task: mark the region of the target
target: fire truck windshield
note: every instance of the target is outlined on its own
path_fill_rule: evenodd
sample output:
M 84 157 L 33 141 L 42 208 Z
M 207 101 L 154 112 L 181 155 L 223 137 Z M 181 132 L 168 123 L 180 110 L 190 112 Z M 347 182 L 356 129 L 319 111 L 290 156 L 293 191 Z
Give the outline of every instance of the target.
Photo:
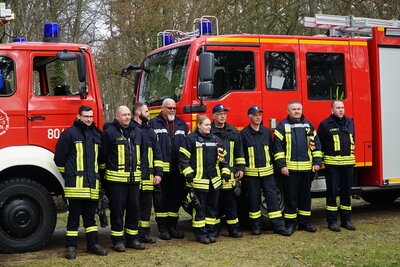
M 190 46 L 182 46 L 167 50 L 151 55 L 144 60 L 144 66 L 140 86 L 139 97 L 139 101 L 145 102 L 150 106 L 154 106 L 161 105 L 163 100 L 167 98 L 173 98 L 177 103 L 180 99 L 183 91 L 183 86 L 185 81 L 186 71 Z

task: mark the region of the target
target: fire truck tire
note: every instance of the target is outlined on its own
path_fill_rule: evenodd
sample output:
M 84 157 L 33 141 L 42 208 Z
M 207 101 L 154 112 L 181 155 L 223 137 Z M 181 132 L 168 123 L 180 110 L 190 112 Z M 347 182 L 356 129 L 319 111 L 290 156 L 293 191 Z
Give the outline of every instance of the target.
M 361 196 L 363 200 L 369 203 L 374 204 L 382 205 L 383 204 L 389 204 L 394 202 L 399 196 L 399 192 L 397 191 L 389 191 L 385 190 L 387 191 L 367 191 L 369 192 L 363 191 L 361 192 Z
M 7 253 L 17 253 L 29 251 L 34 251 L 39 249 L 47 242 L 54 231 L 56 220 L 56 208 L 54 202 L 45 188 L 35 181 L 25 178 L 10 178 L 0 183 L 0 251 Z

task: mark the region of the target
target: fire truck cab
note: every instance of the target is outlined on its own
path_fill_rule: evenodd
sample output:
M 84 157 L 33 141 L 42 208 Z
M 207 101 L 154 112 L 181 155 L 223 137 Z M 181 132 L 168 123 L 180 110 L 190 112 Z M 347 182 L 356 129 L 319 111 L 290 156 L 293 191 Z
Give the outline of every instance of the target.
M 16 38 L 13 43 L 0 44 L 0 251 L 11 253 L 37 250 L 49 239 L 54 230 L 56 222 L 56 209 L 52 196 L 63 195 L 64 181 L 53 160 L 56 143 L 62 131 L 71 126 L 81 105 L 87 105 L 93 108 L 96 125 L 103 125 L 103 109 L 91 49 L 87 45 L 63 43 L 58 42 L 58 25 L 51 23 L 45 25 L 44 42 L 28 42 L 23 38 Z
M 136 100 L 148 103 L 151 114 L 156 115 L 160 110 L 163 99 L 172 97 L 177 103 L 177 115 L 186 121 L 190 129 L 194 129 L 196 116 L 203 113 L 212 117 L 211 111 L 215 104 L 222 104 L 229 108 L 228 122 L 234 125 L 239 131 L 248 125 L 247 109 L 253 105 L 257 105 L 263 109 L 263 123 L 272 129 L 287 116 L 287 104 L 294 99 L 302 102 L 304 115 L 317 127 L 322 120 L 329 116 L 332 101 L 338 99 L 344 102 L 347 116 L 354 119 L 356 131 L 356 172 L 354 188 L 361 190 L 362 197 L 371 203 L 392 202 L 399 196 L 400 170 L 396 168 L 400 158 L 400 143 L 397 136 L 400 130 L 396 112 L 400 95 L 400 77 L 397 73 L 397 65 L 400 60 L 400 24 L 396 21 L 324 15 L 317 15 L 316 18 L 306 18 L 306 26 L 319 27 L 335 32 L 337 36 L 289 36 L 241 34 L 233 35 L 217 35 L 211 34 L 218 22 L 215 17 L 205 16 L 194 21 L 193 31 L 187 33 L 171 30 L 161 32 L 159 36 L 163 46 L 147 55 L 136 75 Z M 312 191 L 315 196 L 322 196 L 326 191 L 323 170 L 319 177 L 312 182 Z M 370 34 L 366 37 L 353 37 L 357 33 Z

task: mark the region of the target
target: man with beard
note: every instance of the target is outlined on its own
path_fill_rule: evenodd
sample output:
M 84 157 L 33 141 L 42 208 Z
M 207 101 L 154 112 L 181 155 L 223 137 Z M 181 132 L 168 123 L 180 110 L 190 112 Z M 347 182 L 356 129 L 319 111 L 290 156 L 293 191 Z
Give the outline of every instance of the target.
M 140 210 L 139 235 L 141 240 L 145 243 L 155 243 L 156 239 L 150 235 L 150 219 L 154 189 L 154 185 L 158 185 L 161 181 L 162 171 L 162 163 L 161 152 L 154 129 L 150 125 L 148 122 L 148 118 L 149 114 L 147 105 L 142 102 L 139 102 L 133 105 L 133 120 L 135 124 L 143 130 L 144 136 L 143 151 L 141 159 L 141 166 L 142 176 L 140 196 Z
M 163 166 L 163 179 L 161 183 L 161 197 L 160 206 L 156 205 L 155 210 L 157 223 L 159 228 L 160 238 L 164 240 L 170 240 L 171 237 L 180 239 L 184 237 L 183 233 L 177 230 L 177 224 L 179 217 L 179 208 L 185 196 L 185 179 L 179 170 L 178 159 L 179 146 L 183 145 L 185 136 L 189 133 L 188 125 L 181 119 L 176 117 L 176 102 L 170 98 L 163 100 L 161 113 L 156 117 L 150 120 L 150 124 L 153 128 L 157 136 L 157 139 L 161 149 Z

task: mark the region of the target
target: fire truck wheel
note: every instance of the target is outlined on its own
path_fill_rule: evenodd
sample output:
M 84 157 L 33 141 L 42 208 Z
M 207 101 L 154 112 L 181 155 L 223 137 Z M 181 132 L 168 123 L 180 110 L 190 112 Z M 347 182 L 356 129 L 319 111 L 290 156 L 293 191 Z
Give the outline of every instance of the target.
M 362 199 L 369 203 L 374 204 L 382 205 L 383 204 L 389 204 L 394 202 L 399 196 L 399 192 L 394 190 L 391 191 L 387 190 L 383 190 L 381 191 L 362 191 L 361 194 Z
M 54 202 L 45 188 L 35 181 L 25 178 L 11 178 L 0 183 L 0 251 L 7 253 L 11 253 L 33 251 L 40 249 L 48 240 L 54 231 L 56 220 L 56 210 Z

